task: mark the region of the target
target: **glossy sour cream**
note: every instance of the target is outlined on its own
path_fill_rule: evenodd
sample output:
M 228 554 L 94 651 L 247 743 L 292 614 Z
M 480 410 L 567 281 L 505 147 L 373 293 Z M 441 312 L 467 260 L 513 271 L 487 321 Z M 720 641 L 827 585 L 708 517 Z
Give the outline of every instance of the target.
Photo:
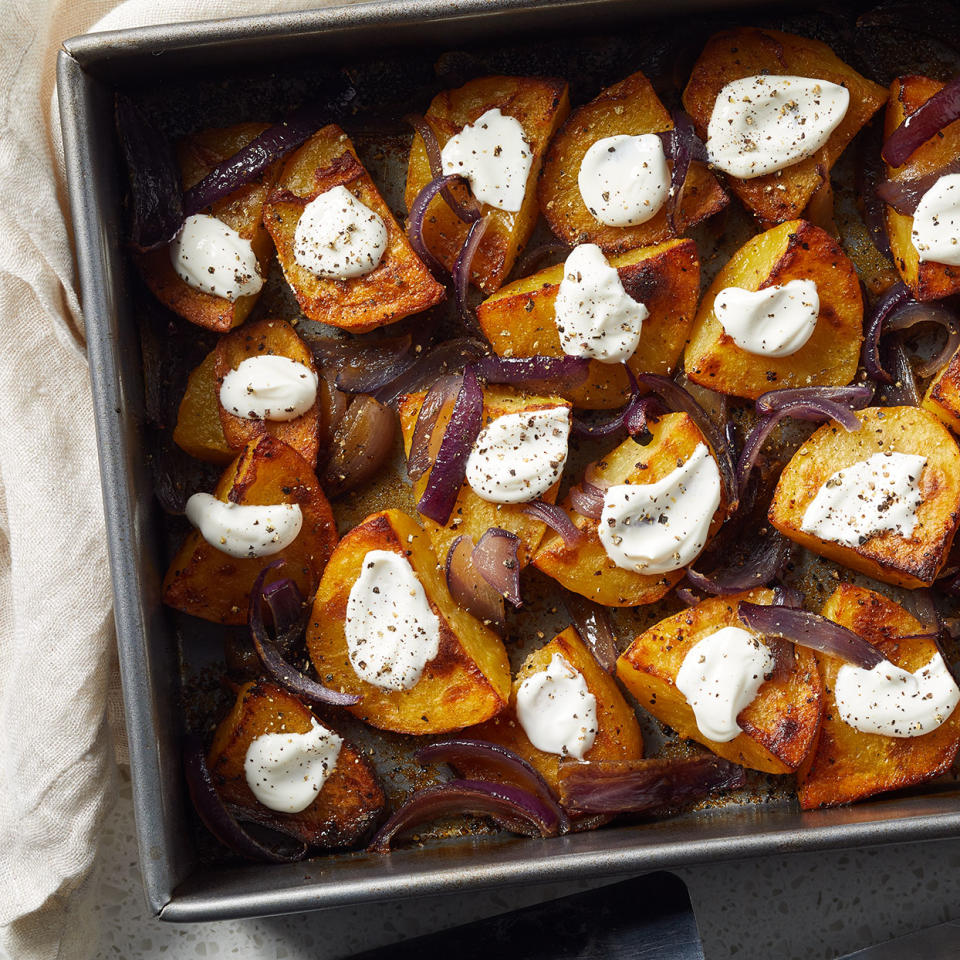
M 316 400 L 318 376 L 306 366 L 287 357 L 275 355 L 260 355 L 247 358 L 225 376 L 219 394 L 221 404 L 230 413 L 241 418 L 255 420 L 288 421 L 301 416 L 312 408 Z
M 960 701 L 960 691 L 938 651 L 925 666 L 912 673 L 884 661 L 869 671 L 846 663 L 838 671 L 834 687 L 834 696 L 841 719 L 850 726 L 862 732 L 901 738 L 910 738 L 923 735 L 936 729 L 948 719 Z
M 515 117 L 502 114 L 498 107 L 487 111 L 448 140 L 440 152 L 443 175 L 460 174 L 468 179 L 472 193 L 478 201 L 508 212 L 516 212 L 521 209 L 533 160 L 533 149 L 525 138 L 523 127 Z
M 342 738 L 320 724 L 315 718 L 311 718 L 311 730 L 306 733 L 269 733 L 254 738 L 247 749 L 244 768 L 246 780 L 257 801 L 270 809 L 285 813 L 297 813 L 307 808 L 320 792 L 336 764 L 342 744 Z
M 306 205 L 297 223 L 294 239 L 294 259 L 300 266 L 319 277 L 334 279 L 352 279 L 368 274 L 378 266 L 387 248 L 388 235 L 385 223 L 379 215 L 353 196 L 346 187 L 339 185 L 321 194 Z
M 818 320 L 820 305 L 816 283 L 810 280 L 793 280 L 784 285 L 776 285 L 752 292 L 735 286 L 721 289 L 714 301 L 714 312 L 726 332 L 740 348 L 752 354 L 779 357 L 789 356 L 803 347 L 812 335 Z
M 927 461 L 924 456 L 891 452 L 874 454 L 868 459 L 834 472 L 820 489 L 804 513 L 800 529 L 826 541 L 832 541 L 848 547 L 860 546 L 876 535 L 890 531 L 901 537 L 911 537 L 917 521 L 916 512 L 925 499 L 919 488 L 919 480 Z
M 631 357 L 639 344 L 643 322 L 649 315 L 647 307 L 627 294 L 616 269 L 609 264 L 599 247 L 593 244 L 583 244 L 574 248 L 565 261 L 563 276 L 555 302 L 555 322 L 564 353 L 571 356 L 591 358 L 607 363 L 622 363 Z
M 584 676 L 573 667 L 558 653 L 554 653 L 546 670 L 534 674 L 524 680 L 517 692 L 516 711 L 521 726 L 534 747 L 545 752 L 582 760 L 593 745 L 597 734 L 596 696 L 589 692 Z
M 675 684 L 693 710 L 698 728 L 705 737 L 719 743 L 729 742 L 742 732 L 737 720 L 739 713 L 752 703 L 765 679 L 773 671 L 774 659 L 768 647 L 755 635 L 741 628 L 731 626 L 722 628 L 699 641 L 688 651 L 677 674 Z
M 293 542 L 301 530 L 303 518 L 299 504 L 251 505 L 223 501 L 207 493 L 196 493 L 186 503 L 186 516 L 207 542 L 222 552 L 236 558 L 265 557 L 280 552 Z
M 709 123 L 706 147 L 712 163 L 725 172 L 741 179 L 750 179 L 780 170 L 812 155 L 824 145 L 847 113 L 850 97 L 846 88 L 828 81 L 794 76 L 756 75 L 735 80 L 723 87 L 717 96 Z
M 552 487 L 560 477 L 567 457 L 570 428 L 570 415 L 567 407 L 554 407 L 547 409 L 502 415 L 491 421 L 478 435 L 467 461 L 466 478 L 472 489 L 483 499 L 495 503 L 522 503 L 536 499 Z
M 608 556 L 618 567 L 644 574 L 663 574 L 687 566 L 699 555 L 706 542 L 710 525 L 721 498 L 721 485 L 718 467 L 707 446 L 700 442 L 688 459 L 661 480 L 652 483 L 615 485 L 606 490 L 597 534 Z
M 581 198 L 591 214 L 604 225 L 621 227 L 645 223 L 658 213 L 669 195 L 671 176 L 660 137 L 654 134 L 621 135 L 604 138 L 592 144 L 582 160 L 578 176 L 578 182 Z
M 350 662 L 357 676 L 382 690 L 409 690 L 417 684 L 427 663 L 439 655 L 440 623 L 431 606 L 422 585 L 406 557 L 392 551 L 372 550 L 365 555 L 360 575 L 350 590 L 346 611 L 345 632 Z
M 914 214 L 912 230 L 912 239 L 921 261 L 931 261 L 960 267 L 960 173 L 941 176 L 932 187 L 921 197 Z
M 196 290 L 232 301 L 257 293 L 262 287 L 263 281 L 259 273 L 259 265 L 251 243 L 230 226 L 216 218 L 205 214 L 196 214 L 187 218 L 169 246 L 169 253 L 172 265 L 179 278 Z

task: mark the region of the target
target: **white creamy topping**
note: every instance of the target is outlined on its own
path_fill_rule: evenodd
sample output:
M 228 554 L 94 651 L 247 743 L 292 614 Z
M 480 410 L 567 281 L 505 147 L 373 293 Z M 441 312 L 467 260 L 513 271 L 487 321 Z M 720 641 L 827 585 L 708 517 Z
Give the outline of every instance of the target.
M 960 267 L 960 174 L 951 174 L 940 177 L 932 187 L 921 197 L 914 214 L 912 230 L 912 239 L 921 261 L 930 261 Z
M 841 719 L 850 726 L 862 732 L 901 738 L 918 737 L 935 730 L 949 718 L 960 701 L 960 691 L 938 651 L 925 666 L 912 673 L 884 661 L 869 671 L 847 663 L 839 668 L 834 687 L 834 696 Z
M 502 114 L 498 107 L 487 111 L 448 140 L 440 152 L 443 175 L 457 174 L 468 178 L 472 193 L 478 201 L 508 212 L 516 212 L 521 209 L 533 160 L 533 149 L 525 138 L 523 127 L 515 117 Z
M 639 344 L 643 321 L 650 315 L 645 305 L 635 300 L 626 293 L 617 270 L 609 264 L 599 247 L 593 244 L 583 244 L 574 248 L 565 261 L 563 276 L 555 302 L 555 322 L 564 353 L 571 356 L 591 358 L 607 363 L 622 363 L 631 357 Z
M 207 493 L 196 493 L 186 503 L 186 516 L 209 544 L 224 553 L 237 558 L 264 557 L 280 552 L 294 541 L 301 530 L 303 518 L 299 504 L 250 505 L 223 501 Z
M 170 260 L 177 275 L 192 288 L 231 301 L 257 293 L 262 287 L 263 281 L 259 273 L 259 265 L 251 243 L 230 226 L 216 218 L 205 214 L 197 214 L 188 217 L 169 246 Z
M 297 813 L 307 808 L 319 794 L 336 764 L 343 741 L 341 737 L 321 725 L 315 718 L 311 718 L 311 730 L 306 733 L 269 733 L 254 738 L 247 749 L 244 769 L 247 782 L 257 801 L 270 809 L 285 813 Z
M 718 94 L 708 126 L 707 150 L 713 164 L 725 172 L 742 179 L 750 179 L 780 170 L 812 155 L 823 146 L 843 119 L 849 106 L 850 96 L 846 88 L 828 81 L 794 76 L 756 75 L 735 80 L 725 85 Z
M 378 266 L 388 246 L 388 235 L 386 225 L 380 216 L 356 198 L 341 184 L 321 194 L 306 205 L 297 223 L 294 239 L 294 259 L 303 268 L 321 278 L 350 279 L 368 274 Z
M 601 139 L 592 144 L 582 160 L 578 176 L 579 190 L 584 203 L 592 215 L 603 224 L 616 227 L 643 224 L 657 214 L 669 196 L 671 177 L 660 137 L 654 134 L 619 135 Z
M 753 354 L 777 357 L 789 356 L 803 347 L 812 335 L 818 320 L 820 304 L 816 283 L 811 280 L 793 280 L 784 285 L 776 285 L 756 291 L 751 291 L 736 287 L 725 287 L 714 299 L 714 311 L 725 331 L 741 349 Z
M 825 541 L 832 541 L 848 547 L 858 547 L 876 535 L 890 531 L 901 537 L 911 537 L 917 521 L 916 512 L 925 499 L 919 488 L 919 480 L 927 461 L 924 456 L 890 452 L 874 454 L 866 460 L 834 472 L 821 488 L 804 513 L 800 529 Z
M 247 358 L 225 376 L 219 394 L 221 404 L 229 412 L 241 418 L 255 420 L 288 421 L 301 416 L 312 408 L 315 402 L 318 384 L 318 376 L 306 366 L 287 357 L 267 354 Z
M 552 487 L 560 477 L 567 457 L 570 428 L 569 410 L 565 407 L 553 407 L 548 409 L 508 414 L 495 418 L 478 435 L 467 461 L 466 478 L 471 487 L 481 498 L 494 503 L 523 503 L 536 499 Z
M 675 684 L 694 712 L 698 729 L 708 739 L 719 743 L 730 742 L 742 732 L 736 718 L 756 697 L 761 685 L 774 668 L 774 659 L 768 647 L 756 636 L 741 628 L 732 626 L 722 628 L 698 641 L 687 653 L 677 674 Z
M 689 458 L 661 480 L 652 483 L 615 485 L 605 491 L 602 511 L 598 526 L 598 536 L 608 556 L 618 567 L 644 574 L 662 574 L 685 567 L 697 557 L 705 545 L 713 516 L 720 503 L 721 487 L 718 467 L 707 446 L 700 442 Z
M 346 613 L 345 632 L 350 662 L 357 676 L 369 683 L 384 690 L 409 690 L 417 684 L 427 663 L 439 655 L 440 623 L 414 570 L 406 558 L 392 551 L 372 550 L 365 555 L 360 575 L 350 590 Z
M 533 674 L 524 681 L 518 690 L 516 708 L 519 722 L 533 746 L 542 751 L 581 760 L 594 744 L 597 732 L 596 698 L 589 690 L 582 674 L 573 667 L 558 653 L 554 653 L 546 670 Z

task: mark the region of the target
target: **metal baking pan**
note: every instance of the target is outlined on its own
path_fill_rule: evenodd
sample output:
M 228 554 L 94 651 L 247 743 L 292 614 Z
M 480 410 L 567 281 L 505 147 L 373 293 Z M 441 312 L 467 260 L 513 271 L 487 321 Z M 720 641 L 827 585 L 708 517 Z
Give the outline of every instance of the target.
M 148 101 L 175 134 L 204 125 L 270 117 L 302 99 L 332 64 L 360 64 L 368 98 L 393 85 L 398 62 L 422 72 L 423 90 L 439 88 L 433 65 L 444 52 L 469 59 L 478 49 L 502 71 L 554 73 L 570 79 L 575 103 L 593 96 L 589 78 L 600 63 L 610 82 L 644 64 L 637 51 L 659 52 L 662 66 L 682 55 L 676 39 L 691 31 L 690 11 L 697 10 L 696 31 L 707 32 L 734 21 L 765 24 L 796 12 L 789 4 L 766 9 L 696 0 L 672 3 L 669 20 L 654 0 L 414 0 L 362 4 L 308 12 L 164 26 L 78 37 L 66 42 L 58 63 L 60 109 L 95 407 L 142 873 L 150 909 L 165 921 L 192 921 L 284 913 L 361 902 L 465 891 L 487 886 L 630 874 L 681 864 L 791 851 L 940 838 L 960 833 L 960 792 L 950 780 L 846 808 L 804 813 L 785 795 L 756 795 L 751 802 L 710 806 L 664 821 L 622 826 L 545 841 L 516 839 L 495 834 L 440 840 L 383 857 L 350 852 L 293 865 L 223 864 L 204 856 L 181 778 L 179 741 L 184 721 L 180 679 L 186 653 L 173 616 L 160 603 L 160 583 L 165 565 L 164 526 L 147 465 L 148 445 L 138 314 L 145 307 L 124 253 L 123 179 L 113 127 L 113 97 L 118 88 Z M 856 4 L 839 3 L 817 23 L 823 24 Z M 209 116 L 214 102 L 223 115 Z

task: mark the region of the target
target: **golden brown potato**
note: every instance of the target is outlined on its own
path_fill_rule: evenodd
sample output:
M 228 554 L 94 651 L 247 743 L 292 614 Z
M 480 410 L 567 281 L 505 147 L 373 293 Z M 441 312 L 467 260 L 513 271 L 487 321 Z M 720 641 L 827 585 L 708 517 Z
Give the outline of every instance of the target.
M 799 800 L 803 809 L 843 804 L 889 790 L 904 788 L 927 780 L 946 772 L 951 766 L 960 746 L 960 712 L 955 711 L 944 724 L 932 732 L 913 738 L 898 738 L 860 732 L 843 721 L 836 709 L 833 689 L 842 660 L 817 653 L 816 658 L 824 686 L 824 712 L 817 742 L 799 774 Z M 844 582 L 835 590 L 822 610 L 824 616 L 852 630 L 878 647 L 893 664 L 912 672 L 927 664 L 937 651 L 936 641 L 929 637 L 910 637 L 924 631 L 924 626 L 896 603 L 870 590 Z
M 913 217 L 898 213 L 893 207 L 886 206 L 886 219 L 888 234 L 896 268 L 916 299 L 923 301 L 940 299 L 960 291 L 960 267 L 926 261 L 921 263 L 912 237 Z M 887 176 L 893 180 L 906 180 L 919 178 L 938 170 L 960 156 L 960 119 L 943 128 L 940 132 L 913 152 L 907 162 L 898 168 L 887 167 Z M 913 113 L 932 96 L 943 88 L 946 84 L 923 76 L 912 75 L 899 78 L 892 83 L 885 118 L 885 137 L 889 137 L 905 118 Z
M 683 96 L 683 104 L 693 119 L 699 136 L 705 138 L 717 96 L 725 85 L 735 80 L 760 74 L 791 75 L 825 80 L 845 86 L 850 91 L 850 105 L 844 117 L 822 148 L 813 155 L 780 171 L 751 179 L 727 178 L 731 188 L 754 215 L 774 224 L 799 217 L 841 153 L 860 130 L 886 101 L 888 91 L 863 77 L 837 57 L 829 47 L 820 41 L 772 30 L 742 27 L 715 34 L 708 42 L 695 65 Z
M 816 553 L 885 582 L 913 588 L 932 584 L 947 558 L 960 518 L 960 451 L 950 432 L 931 414 L 912 406 L 865 409 L 857 413 L 862 428 L 850 433 L 834 422 L 823 425 L 803 444 L 781 473 L 769 511 L 770 522 L 787 537 Z M 831 475 L 882 451 L 921 455 L 928 459 L 918 483 L 924 499 L 917 510 L 917 524 L 909 539 L 889 530 L 871 537 L 856 548 L 821 539 L 801 529 L 804 513 Z
M 387 510 L 367 518 L 344 537 L 331 558 L 318 589 L 307 631 L 307 645 L 313 665 L 326 686 L 363 697 L 360 703 L 347 709 L 372 726 L 401 733 L 430 734 L 452 731 L 486 721 L 503 709 L 509 699 L 510 669 L 505 649 L 495 633 L 458 606 L 449 593 L 444 573 L 422 528 L 410 517 L 397 510 Z M 385 690 L 359 678 L 350 663 L 345 633 L 345 620 L 349 594 L 360 573 L 365 556 L 372 550 L 390 550 L 407 557 L 425 591 L 432 609 L 440 621 L 440 650 L 438 656 L 427 664 L 419 681 L 409 690 Z
M 321 129 L 288 158 L 264 209 L 264 222 L 273 239 L 284 274 L 306 317 L 356 333 L 362 333 L 423 311 L 443 300 L 446 292 L 418 257 L 369 175 L 360 162 L 349 138 L 338 126 L 331 124 Z M 297 225 L 306 203 L 336 186 L 344 186 L 361 202 L 381 217 L 387 229 L 388 243 L 379 265 L 367 275 L 345 280 L 318 277 L 294 260 L 294 238 Z
M 933 414 L 950 428 L 955 434 L 960 434 L 960 352 L 959 350 L 933 378 L 928 386 L 921 404 L 923 408 Z
M 490 109 L 496 108 L 518 120 L 531 147 L 533 159 L 523 204 L 519 212 L 510 212 L 484 205 L 483 212 L 488 221 L 486 232 L 472 261 L 471 282 L 485 292 L 491 293 L 500 287 L 530 236 L 538 215 L 536 185 L 545 152 L 552 136 L 570 111 L 567 83 L 558 79 L 496 76 L 474 79 L 458 89 L 443 91 L 434 98 L 425 115 L 442 149 L 449 139 Z M 428 248 L 447 269 L 451 270 L 470 228 L 456 216 L 442 197 L 438 196 L 430 203 L 425 215 L 423 235 Z M 433 179 L 422 138 L 415 134 L 412 144 L 406 181 L 405 200 L 409 210 L 420 191 Z M 460 198 L 467 195 L 464 185 L 456 184 L 450 189 Z
M 797 646 L 792 670 L 782 679 L 772 677 L 761 686 L 755 699 L 736 718 L 743 732 L 730 742 L 720 743 L 708 739 L 699 730 L 693 710 L 675 685 L 677 673 L 688 651 L 699 641 L 724 627 L 735 626 L 745 629 L 737 614 L 739 600 L 769 605 L 774 597 L 772 590 L 760 589 L 733 596 L 709 599 L 662 621 L 635 639 L 617 662 L 617 675 L 641 706 L 684 738 L 697 740 L 719 756 L 749 768 L 779 774 L 795 771 L 812 748 L 821 715 L 822 688 L 812 652 Z
M 699 296 L 700 266 L 694 241 L 680 239 L 630 251 L 610 259 L 627 293 L 646 305 L 650 315 L 644 320 L 638 348 L 628 362 L 634 372 L 669 374 L 673 371 L 690 331 Z M 479 305 L 477 315 L 481 328 L 498 355 L 516 357 L 533 355 L 564 356 L 555 320 L 554 305 L 563 276 L 563 265 L 556 265 L 508 285 Z M 608 364 L 592 360 L 587 378 L 582 384 L 562 391 L 578 408 L 609 409 L 621 406 L 630 395 L 629 381 L 620 363 Z
M 236 455 L 236 451 L 228 445 L 220 419 L 218 391 L 215 372 L 216 350 L 212 350 L 190 374 L 184 395 L 179 406 L 177 419 L 173 434 L 173 441 L 189 455 L 201 460 L 222 464 L 229 463 Z
M 192 288 L 179 277 L 173 267 L 167 246 L 144 253 L 135 253 L 134 258 L 145 281 L 153 293 L 164 305 L 189 321 L 215 331 L 224 332 L 244 322 L 260 293 L 240 298 L 234 302 Z M 261 276 L 266 277 L 272 246 L 262 222 L 264 204 L 277 176 L 279 164 L 271 164 L 258 178 L 234 191 L 202 212 L 218 218 L 250 242 L 259 263 Z M 177 149 L 183 186 L 185 190 L 197 183 L 220 163 L 241 149 L 267 129 L 268 123 L 246 123 L 227 128 L 207 130 L 181 140 Z
M 626 227 L 607 226 L 596 219 L 584 204 L 578 185 L 579 169 L 587 151 L 597 140 L 620 135 L 638 135 L 672 130 L 673 121 L 644 74 L 638 71 L 603 91 L 593 100 L 573 111 L 552 141 L 540 176 L 538 195 L 540 208 L 554 232 L 571 246 L 583 243 L 595 243 L 609 254 L 620 253 L 633 248 L 658 243 L 676 236 L 669 226 L 664 208 L 645 223 Z M 676 219 L 679 233 L 722 210 L 729 200 L 705 164 L 693 163 L 688 174 Z
M 270 682 L 247 683 L 240 688 L 235 705 L 216 730 L 207 760 L 213 781 L 224 802 L 243 811 L 244 818 L 293 834 L 314 848 L 329 849 L 348 847 L 360 841 L 377 820 L 385 805 L 385 797 L 373 767 L 360 750 L 344 738 L 335 766 L 313 802 L 303 811 L 291 814 L 272 810 L 258 802 L 247 782 L 245 772 L 246 753 L 252 741 L 261 735 L 284 732 L 302 734 L 310 731 L 314 717 L 310 709 L 290 693 Z M 324 719 L 321 725 L 343 736 Z
M 219 392 L 225 377 L 245 360 L 255 356 L 268 354 L 286 357 L 304 365 L 315 374 L 317 373 L 312 354 L 288 322 L 278 319 L 262 319 L 245 325 L 220 340 L 215 351 L 216 396 L 219 402 Z M 258 437 L 267 434 L 277 437 L 295 450 L 311 465 L 316 464 L 319 441 L 320 419 L 319 401 L 315 401 L 313 407 L 301 416 L 289 421 L 245 419 L 230 413 L 218 402 L 219 414 L 225 439 L 231 448 L 238 449 Z
M 736 252 L 718 274 L 702 300 L 684 356 L 685 373 L 691 380 L 723 393 L 754 399 L 772 389 L 816 385 L 844 385 L 850 383 L 857 371 L 862 337 L 863 302 L 856 268 L 831 236 L 807 221 L 791 221 L 755 236 Z M 752 291 L 785 284 L 793 280 L 814 280 L 820 300 L 820 314 L 810 339 L 795 353 L 782 357 L 753 354 L 739 347 L 723 328 L 714 311 L 714 299 L 725 287 L 737 287 Z
M 617 567 L 607 554 L 598 536 L 598 521 L 578 514 L 567 496 L 562 505 L 583 535 L 579 543 L 567 547 L 559 535 L 548 536 L 533 558 L 533 565 L 568 589 L 606 606 L 634 606 L 653 602 L 664 596 L 684 575 L 683 569 L 660 575 L 643 574 Z M 630 483 L 643 484 L 656 482 L 666 476 L 691 456 L 699 443 L 710 445 L 693 421 L 685 413 L 671 413 L 648 425 L 652 439 L 644 446 L 629 438 L 596 464 L 596 480 L 611 485 Z M 709 537 L 715 536 L 725 514 L 726 504 L 722 499 L 710 528 Z
M 336 525 L 328 502 L 310 465 L 291 448 L 275 437 L 264 435 L 248 445 L 225 471 L 212 494 L 220 500 L 253 505 L 299 503 L 303 516 L 302 530 L 292 544 L 272 556 L 257 558 L 234 558 L 208 543 L 196 529 L 190 533 L 171 563 L 163 583 L 163 602 L 181 611 L 214 622 L 233 625 L 246 623 L 250 592 L 257 577 L 267 564 L 278 558 L 286 560 L 283 567 L 268 574 L 267 582 L 288 577 L 294 580 L 304 596 L 312 596 L 337 540 Z

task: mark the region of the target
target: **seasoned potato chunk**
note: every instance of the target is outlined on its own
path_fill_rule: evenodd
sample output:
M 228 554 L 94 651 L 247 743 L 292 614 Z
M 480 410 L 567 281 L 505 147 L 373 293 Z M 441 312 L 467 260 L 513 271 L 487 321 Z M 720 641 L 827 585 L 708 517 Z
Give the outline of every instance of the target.
M 444 299 L 445 291 L 414 252 L 405 234 L 361 163 L 349 138 L 338 126 L 331 124 L 321 129 L 288 158 L 264 209 L 264 222 L 273 239 L 284 274 L 306 317 L 356 333 L 365 332 L 427 309 Z M 337 186 L 343 186 L 361 203 L 379 215 L 387 230 L 387 246 L 379 263 L 370 273 L 349 279 L 319 277 L 296 262 L 294 255 L 294 242 L 297 225 L 305 207 L 312 200 Z
M 344 738 L 335 765 L 311 804 L 300 812 L 290 813 L 273 810 L 258 801 L 246 779 L 246 754 L 256 737 L 278 733 L 304 734 L 310 731 L 315 718 L 311 710 L 289 692 L 271 683 L 244 684 L 240 689 L 235 705 L 216 730 L 207 761 L 216 789 L 225 803 L 243 811 L 244 818 L 293 834 L 314 848 L 329 849 L 348 847 L 361 840 L 374 824 L 385 805 L 385 797 L 373 768 L 362 752 Z M 324 719 L 321 725 L 339 736 L 343 736 Z
M 662 574 L 644 574 L 618 567 L 608 555 L 599 537 L 599 521 L 577 514 L 567 496 L 562 505 L 583 535 L 580 542 L 567 547 L 559 535 L 548 536 L 534 557 L 533 565 L 568 589 L 606 606 L 633 606 L 653 602 L 664 596 L 685 575 L 682 569 Z M 622 484 L 650 484 L 661 480 L 689 459 L 699 444 L 709 445 L 700 430 L 685 413 L 672 413 L 649 425 L 651 439 L 645 446 L 629 438 L 597 463 L 593 482 L 610 486 Z M 708 540 L 717 532 L 725 514 L 725 504 L 722 497 L 710 526 Z
M 214 348 L 190 374 L 185 392 L 179 406 L 177 419 L 173 434 L 173 441 L 189 455 L 201 460 L 223 464 L 229 463 L 236 455 L 236 451 L 227 443 L 220 417 L 217 383 L 215 371 L 216 353 Z
M 700 266 L 694 241 L 681 239 L 630 251 L 610 259 L 627 294 L 647 306 L 650 315 L 643 321 L 639 345 L 627 364 L 636 373 L 671 374 L 688 337 L 699 296 Z M 556 265 L 508 285 L 479 305 L 477 312 L 479 324 L 498 355 L 516 357 L 533 355 L 564 356 L 556 324 L 554 306 L 563 276 L 563 265 Z M 621 364 L 590 360 L 588 376 L 584 382 L 562 392 L 578 407 L 593 409 L 611 409 L 622 405 L 630 395 L 629 381 Z
M 292 578 L 305 596 L 312 596 L 337 539 L 335 522 L 328 502 L 310 465 L 291 448 L 275 437 L 264 435 L 248 445 L 225 471 L 212 494 L 221 501 L 250 505 L 299 504 L 303 517 L 302 529 L 291 544 L 270 557 L 235 558 L 209 544 L 197 529 L 190 533 L 171 563 L 163 583 L 163 602 L 181 611 L 211 621 L 234 625 L 246 623 L 250 592 L 258 575 L 268 563 L 278 558 L 286 560 L 283 569 L 269 573 L 267 582 L 284 577 Z
M 485 204 L 482 211 L 488 222 L 486 231 L 472 262 L 471 282 L 485 292 L 491 293 L 500 287 L 530 236 L 538 215 L 536 185 L 545 152 L 552 136 L 570 111 L 567 83 L 558 79 L 497 76 L 474 79 L 458 89 L 443 91 L 434 98 L 425 115 L 442 149 L 449 139 L 489 110 L 497 108 L 505 115 L 513 117 L 523 126 L 524 137 L 532 149 L 532 162 L 523 203 L 519 211 L 511 213 Z M 464 243 L 469 227 L 456 216 L 442 197 L 438 196 L 428 206 L 424 220 L 423 236 L 429 249 L 447 269 L 451 269 Z M 433 179 L 422 137 L 414 135 L 406 180 L 405 200 L 409 210 L 420 191 Z M 456 184 L 450 189 L 460 198 L 467 196 L 464 185 Z
M 916 299 L 923 301 L 940 299 L 960 291 L 960 267 L 928 261 L 921 262 L 912 237 L 913 217 L 899 213 L 889 204 L 886 208 L 887 230 L 896 268 Z M 912 153 L 907 162 L 898 168 L 887 167 L 887 176 L 893 180 L 911 180 L 933 173 L 960 156 L 960 119 L 947 126 Z M 946 85 L 928 77 L 913 75 L 899 78 L 892 83 L 885 118 L 885 136 L 889 137 L 898 126 L 932 96 Z
M 194 289 L 178 276 L 171 261 L 169 248 L 165 246 L 145 253 L 135 253 L 134 258 L 147 286 L 164 305 L 189 321 L 215 331 L 226 332 L 244 321 L 259 297 L 259 292 L 233 301 Z M 272 246 L 262 222 L 264 204 L 277 176 L 279 164 L 272 164 L 256 179 L 232 192 L 202 212 L 222 221 L 250 242 L 259 264 L 261 276 L 266 277 Z M 176 145 L 184 190 L 197 183 L 220 163 L 241 149 L 267 129 L 268 123 L 245 123 L 228 128 L 207 130 L 186 138 Z
M 928 386 L 921 405 L 948 426 L 955 434 L 960 434 L 960 351 L 958 351 L 933 378 Z
M 743 27 L 717 33 L 709 40 L 694 67 L 683 97 L 684 106 L 693 119 L 699 136 L 705 138 L 716 99 L 723 87 L 734 80 L 762 74 L 798 76 L 829 81 L 846 87 L 850 94 L 849 106 L 843 119 L 823 146 L 813 155 L 782 170 L 751 179 L 728 178 L 731 187 L 745 205 L 761 220 L 776 223 L 799 217 L 841 153 L 860 130 L 886 101 L 887 90 L 863 77 L 837 57 L 829 47 L 820 41 L 772 30 Z
M 960 714 L 956 710 L 937 730 L 912 738 L 898 738 L 858 731 L 843 720 L 836 707 L 834 685 L 843 662 L 837 658 L 815 653 L 824 687 L 824 713 L 816 745 L 799 773 L 799 798 L 803 809 L 843 804 L 889 790 L 904 788 L 930 779 L 946 772 L 951 766 L 960 746 Z M 898 604 L 868 589 L 844 583 L 837 588 L 827 601 L 822 611 L 823 615 L 860 635 L 879 648 L 893 664 L 911 672 L 925 666 L 939 650 L 933 637 L 915 636 L 924 632 L 924 626 Z
M 797 646 L 793 666 L 783 678 L 775 675 L 762 684 L 755 699 L 736 717 L 742 732 L 729 742 L 709 740 L 699 729 L 693 709 L 676 686 L 677 675 L 688 651 L 700 640 L 726 627 L 744 627 L 737 614 L 739 600 L 768 605 L 773 600 L 773 591 L 762 589 L 734 596 L 708 599 L 659 623 L 635 639 L 617 662 L 617 675 L 641 705 L 684 738 L 695 739 L 721 757 L 750 768 L 777 774 L 788 773 L 797 769 L 813 745 L 821 714 L 822 687 L 812 652 Z
M 458 606 L 450 595 L 443 570 L 424 531 L 411 517 L 394 509 L 372 515 L 347 534 L 334 553 L 318 589 L 307 631 L 307 645 L 313 665 L 326 685 L 362 697 L 361 703 L 347 709 L 374 727 L 403 733 L 430 734 L 453 731 L 488 720 L 504 708 L 509 699 L 510 669 L 505 649 L 495 633 Z M 407 558 L 424 589 L 431 609 L 440 622 L 439 654 L 427 663 L 416 684 L 407 690 L 385 689 L 361 679 L 350 664 L 345 627 L 349 594 L 360 576 L 366 555 L 373 550 L 391 551 Z
M 870 408 L 857 412 L 862 428 L 850 433 L 834 422 L 821 426 L 800 448 L 782 472 L 769 511 L 770 522 L 787 537 L 818 554 L 885 582 L 912 588 L 932 584 L 943 565 L 960 521 L 960 451 L 950 432 L 934 417 L 922 409 L 907 407 Z M 832 475 L 881 453 L 896 453 L 926 457 L 926 463 L 916 483 L 922 498 L 915 512 L 916 524 L 909 537 L 890 529 L 872 535 L 855 547 L 824 539 L 802 529 L 805 512 Z
M 789 221 L 758 235 L 742 246 L 719 272 L 701 302 L 684 357 L 685 372 L 690 379 L 719 392 L 754 399 L 771 389 L 816 385 L 846 385 L 854 378 L 858 365 L 862 333 L 863 302 L 856 270 L 837 242 L 823 230 L 806 221 Z M 719 292 L 730 286 L 752 291 L 785 285 L 797 279 L 815 282 L 821 307 L 811 336 L 796 352 L 781 357 L 751 353 L 737 345 L 717 317 L 713 304 Z
M 665 207 L 645 223 L 628 226 L 608 226 L 591 214 L 582 198 L 578 184 L 580 167 L 586 153 L 596 141 L 614 136 L 656 133 L 673 129 L 673 121 L 644 74 L 638 71 L 603 91 L 593 100 L 573 111 L 552 141 L 539 181 L 538 194 L 540 208 L 554 232 L 569 244 L 595 243 L 609 255 L 660 242 L 675 236 L 668 223 Z M 722 210 L 729 199 L 705 165 L 693 162 L 688 174 L 676 219 L 679 233 Z

